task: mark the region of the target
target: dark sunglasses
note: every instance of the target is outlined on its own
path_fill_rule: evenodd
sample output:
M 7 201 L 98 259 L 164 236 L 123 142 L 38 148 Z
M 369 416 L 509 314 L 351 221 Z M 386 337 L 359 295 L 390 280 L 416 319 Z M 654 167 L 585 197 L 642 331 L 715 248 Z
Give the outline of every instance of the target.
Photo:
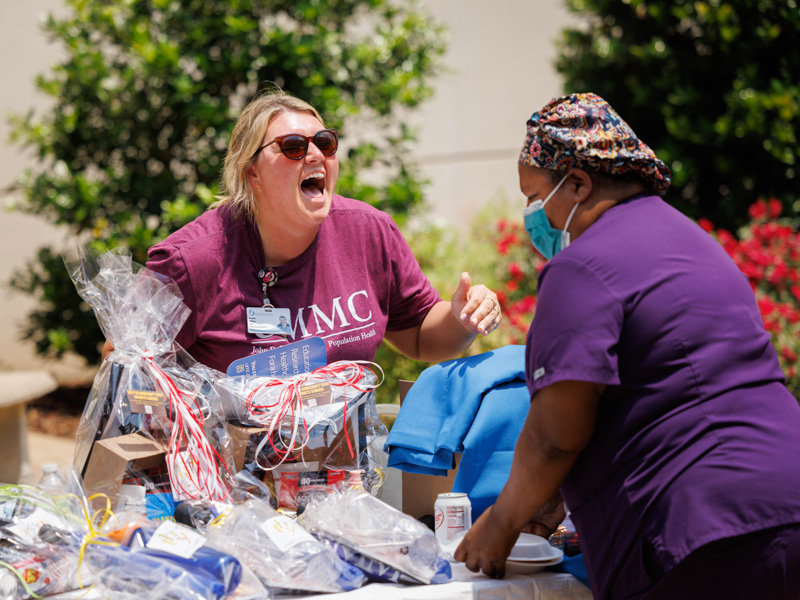
M 331 156 L 335 154 L 338 148 L 338 135 L 337 130 L 327 129 L 316 132 L 313 136 L 305 136 L 298 134 L 288 134 L 277 136 L 271 141 L 261 147 L 253 154 L 254 158 L 260 151 L 274 143 L 276 143 L 284 155 L 288 158 L 294 160 L 299 160 L 305 157 L 308 151 L 309 142 L 313 142 L 324 156 Z

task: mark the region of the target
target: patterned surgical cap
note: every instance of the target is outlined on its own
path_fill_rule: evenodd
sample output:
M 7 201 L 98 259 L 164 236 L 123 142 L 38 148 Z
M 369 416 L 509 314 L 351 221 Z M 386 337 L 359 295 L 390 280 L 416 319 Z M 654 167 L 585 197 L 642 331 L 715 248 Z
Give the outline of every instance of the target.
M 657 194 L 662 195 L 670 185 L 671 177 L 669 169 L 644 142 L 639 139 L 630 127 L 605 100 L 592 93 L 582 93 L 556 98 L 539 111 L 533 114 L 527 125 L 527 135 L 519 159 L 520 164 L 554 170 L 565 170 L 571 168 L 584 168 L 612 176 L 634 173 L 648 183 Z

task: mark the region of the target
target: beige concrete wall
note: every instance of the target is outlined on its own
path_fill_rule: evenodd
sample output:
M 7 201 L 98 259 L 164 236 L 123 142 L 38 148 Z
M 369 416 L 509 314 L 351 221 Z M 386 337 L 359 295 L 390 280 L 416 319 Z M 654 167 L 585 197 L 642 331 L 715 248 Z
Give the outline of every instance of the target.
M 45 361 L 37 357 L 32 344 L 20 339 L 20 333 L 25 317 L 35 306 L 31 297 L 9 290 L 7 283 L 12 274 L 34 258 L 38 248 L 48 243 L 60 247 L 69 240 L 65 232 L 49 225 L 42 219 L 32 215 L 5 211 L 3 206 L 18 197 L 14 192 L 9 190 L 22 170 L 34 162 L 34 153 L 8 141 L 9 125 L 5 117 L 10 110 L 19 113 L 47 110 L 48 100 L 35 90 L 34 79 L 37 74 L 43 73 L 60 58 L 60 49 L 45 38 L 39 26 L 44 11 L 63 11 L 61 0 L 32 0 L 25 2 L 0 0 L 0 79 L 3 92 L 0 96 L 0 130 L 0 370 L 47 368 L 60 380 L 69 383 L 84 381 L 93 373 L 85 368 L 83 361 L 74 358 L 63 361 Z
M 561 83 L 551 66 L 556 53 L 552 44 L 560 29 L 570 20 L 561 0 L 424 0 L 423 4 L 450 29 L 449 49 L 445 59 L 447 70 L 437 81 L 435 98 L 422 106 L 412 120 L 419 130 L 419 143 L 414 152 L 425 176 L 431 180 L 428 197 L 431 216 L 465 228 L 485 202 L 501 195 L 521 202 L 516 173 L 516 161 L 529 115 L 561 91 Z M 31 344 L 19 340 L 20 324 L 32 307 L 31 298 L 9 291 L 5 285 L 13 271 L 24 266 L 44 243 L 67 244 L 66 235 L 33 216 L 1 211 L 0 222 L 0 370 L 49 367 L 61 380 L 83 375 L 78 362 L 44 363 L 35 357 Z M 32 0 L 25 2 L 0 0 L 0 86 L 0 113 L 47 110 L 47 99 L 34 92 L 34 78 L 59 59 L 60 48 L 48 43 L 37 24 L 43 11 L 63 10 L 61 0 Z M 33 155 L 7 143 L 8 127 L 5 120 L 0 121 L 0 190 L 5 190 L 25 166 L 33 163 Z M 6 200 L 14 194 L 0 193 Z
M 454 225 L 465 227 L 486 201 L 498 196 L 521 201 L 516 163 L 525 134 L 526 122 L 533 112 L 562 92 L 562 81 L 552 66 L 556 56 L 554 42 L 560 30 L 576 18 L 566 11 L 564 0 L 427 0 L 425 4 L 437 19 L 450 28 L 450 41 L 445 60 L 449 72 L 437 80 L 435 97 L 423 106 L 414 120 L 419 126 L 419 143 L 416 155 L 425 175 L 431 180 L 428 199 L 432 216 L 441 218 Z

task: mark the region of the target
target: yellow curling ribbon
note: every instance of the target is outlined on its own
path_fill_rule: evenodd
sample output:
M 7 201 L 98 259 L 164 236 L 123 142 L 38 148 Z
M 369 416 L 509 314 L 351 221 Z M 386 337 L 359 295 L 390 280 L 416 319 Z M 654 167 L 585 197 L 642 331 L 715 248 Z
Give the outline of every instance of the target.
M 93 538 L 99 536 L 99 530 L 105 523 L 109 516 L 113 516 L 110 510 L 110 500 L 103 494 L 97 494 L 89 498 L 88 501 L 103 495 L 106 499 L 106 511 L 99 510 L 90 518 L 88 514 L 87 503 L 76 495 L 71 493 L 50 496 L 46 496 L 37 488 L 32 486 L 11 484 L 0 486 L 0 500 L 11 501 L 23 501 L 32 507 L 45 509 L 65 519 L 81 523 L 85 520 L 89 528 L 90 533 L 84 537 L 79 555 L 78 570 L 78 585 L 82 588 L 80 569 L 85 546 L 89 542 L 95 543 L 118 544 L 103 542 L 92 542 Z M 29 596 L 36 598 L 43 598 L 31 589 L 23 574 L 13 566 L 0 560 L 0 566 L 4 567 L 16 576 Z M 61 506 L 69 499 L 75 499 L 81 507 L 83 514 L 83 520 Z M 101 512 L 105 516 L 96 528 L 94 522 Z M 86 590 L 87 594 L 93 586 Z
M 89 530 L 88 534 L 84 536 L 80 547 L 78 565 L 78 584 L 82 589 L 83 585 L 81 579 L 81 566 L 85 555 L 86 547 L 91 544 L 110 546 L 119 546 L 120 544 L 107 539 L 97 539 L 101 537 L 100 532 L 110 517 L 116 522 L 116 518 L 111 510 L 111 503 L 109 497 L 101 493 L 90 496 L 85 503 L 81 502 L 82 509 L 84 518 Z M 101 498 L 105 499 L 105 508 L 96 510 L 90 517 L 88 510 L 88 505 L 92 500 Z M 103 518 L 95 525 L 100 515 Z M 91 590 L 94 584 L 87 591 Z

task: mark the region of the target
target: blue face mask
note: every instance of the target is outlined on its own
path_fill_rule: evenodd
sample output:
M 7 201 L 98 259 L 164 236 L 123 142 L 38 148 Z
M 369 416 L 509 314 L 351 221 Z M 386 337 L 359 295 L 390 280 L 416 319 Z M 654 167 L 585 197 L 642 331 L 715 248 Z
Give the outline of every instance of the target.
M 570 244 L 570 235 L 567 231 L 571 220 L 578 206 L 576 202 L 567 220 L 564 231 L 559 231 L 551 226 L 544 210 L 546 203 L 551 199 L 567 178 L 566 174 L 544 200 L 536 200 L 525 208 L 523 212 L 525 228 L 528 233 L 534 247 L 548 260 L 561 250 Z

